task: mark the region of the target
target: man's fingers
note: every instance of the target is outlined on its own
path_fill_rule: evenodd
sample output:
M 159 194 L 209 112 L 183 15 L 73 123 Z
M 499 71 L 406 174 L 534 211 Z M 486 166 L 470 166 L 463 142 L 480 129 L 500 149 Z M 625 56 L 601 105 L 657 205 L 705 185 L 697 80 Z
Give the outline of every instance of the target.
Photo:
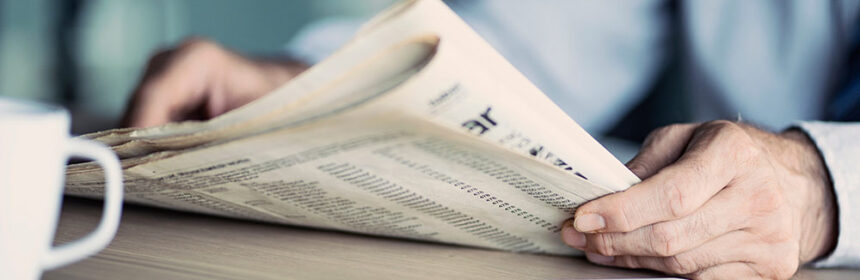
M 718 177 L 708 173 L 721 167 L 715 166 L 709 166 L 717 163 L 696 159 L 687 161 L 681 161 L 663 169 L 655 175 L 625 191 L 609 195 L 587 203 L 579 208 L 575 213 L 574 226 L 581 232 L 629 232 L 647 225 L 679 218 L 684 216 L 695 210 L 727 184 L 731 178 L 731 174 L 722 174 Z
M 645 179 L 652 176 L 659 170 L 678 159 L 686 147 L 695 129 L 700 124 L 676 124 L 657 129 L 646 138 L 638 154 L 626 164 L 631 171 L 640 178 Z
M 753 242 L 755 238 L 753 234 L 743 231 L 733 231 L 717 238 L 693 250 L 667 257 L 635 256 L 626 255 L 622 256 L 608 257 L 592 253 L 586 254 L 590 261 L 600 264 L 632 268 L 642 268 L 654 270 L 676 275 L 694 275 L 725 264 L 739 262 L 750 262 L 760 257 L 762 251 L 769 249 L 763 244 Z
M 145 103 L 136 103 L 128 112 L 123 122 L 123 126 L 128 127 L 147 127 L 154 126 L 170 122 L 169 113 L 167 106 L 163 106 L 156 102 L 147 102 Z
M 762 278 L 756 270 L 752 268 L 751 264 L 744 262 L 733 262 L 711 267 L 695 274 L 687 275 L 689 278 L 698 279 L 725 279 L 729 278 L 734 279 L 749 279 Z
M 726 263 L 744 261 L 748 261 L 750 256 L 759 246 L 755 246 L 749 233 L 742 231 L 733 231 L 717 238 L 693 250 L 679 254 L 665 257 L 641 256 L 619 256 L 615 258 L 614 263 L 620 266 L 636 265 L 640 268 L 645 268 L 664 272 L 677 275 L 687 275 Z M 745 246 L 745 248 L 736 248 L 740 246 Z M 726 248 L 735 248 L 731 250 L 726 250 Z
M 145 77 L 141 83 L 135 91 L 132 102 L 129 104 L 123 125 L 131 127 L 147 127 L 165 124 L 170 122 L 194 119 L 202 119 L 206 117 L 206 94 L 207 90 L 204 75 L 193 71 L 184 65 L 175 65 L 155 75 Z
M 170 69 L 172 65 L 171 61 L 177 51 L 174 50 L 166 50 L 159 53 L 152 57 L 148 63 L 143 77 L 136 87 L 127 108 L 121 124 L 124 127 L 146 127 L 158 125 L 170 122 L 170 116 L 172 109 L 171 102 L 164 92 L 169 90 L 169 81 L 164 77 L 169 77 Z
M 164 124 L 169 122 L 203 118 L 208 117 L 205 106 L 207 101 L 207 94 L 211 95 L 212 71 L 218 67 L 214 66 L 222 61 L 223 49 L 211 42 L 199 39 L 189 39 L 176 48 L 160 52 L 151 58 L 148 64 L 143 77 L 137 86 L 124 116 L 122 125 L 133 127 L 146 127 Z
M 129 104 L 124 121 L 124 125 L 130 127 L 147 127 L 164 124 L 173 121 L 177 105 L 174 95 L 178 94 L 180 90 L 185 90 L 172 83 L 170 79 L 156 78 L 151 78 L 144 81 L 135 92 L 133 101 Z
M 658 173 L 625 191 L 609 195 L 587 203 L 579 208 L 575 214 L 574 226 L 581 232 L 628 232 L 647 225 L 680 218 L 696 210 L 731 181 L 745 162 L 755 154 L 752 141 L 742 128 L 732 122 L 718 121 L 704 124 L 696 129 L 684 154 L 674 163 L 662 169 Z
M 742 189 L 729 187 L 720 192 L 711 199 L 700 209 L 691 214 L 678 219 L 649 225 L 630 232 L 620 232 L 585 234 L 585 243 L 583 247 L 577 248 L 590 252 L 595 252 L 607 256 L 625 255 L 646 256 L 672 256 L 687 251 L 719 236 L 746 227 L 749 204 Z

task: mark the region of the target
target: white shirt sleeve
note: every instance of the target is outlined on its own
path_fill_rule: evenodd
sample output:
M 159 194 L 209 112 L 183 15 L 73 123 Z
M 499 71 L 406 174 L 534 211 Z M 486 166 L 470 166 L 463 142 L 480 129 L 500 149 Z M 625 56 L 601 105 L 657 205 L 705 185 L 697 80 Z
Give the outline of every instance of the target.
M 825 258 L 814 263 L 814 267 L 849 267 L 860 268 L 860 226 L 856 217 L 860 214 L 860 170 L 858 166 L 860 162 L 860 123 L 840 123 L 811 121 L 812 122 L 801 122 L 797 126 L 805 131 L 815 143 L 826 164 L 830 174 L 838 206 L 838 237 L 836 246 L 833 252 Z
M 584 128 L 594 135 L 600 135 L 613 125 L 644 96 L 662 65 L 667 49 L 667 12 L 664 0 L 629 1 L 576 1 L 558 0 L 538 1 L 500 0 L 484 1 L 472 0 L 468 1 L 447 1 L 451 8 L 530 80 Z M 300 32 L 287 46 L 287 53 L 310 64 L 320 61 L 348 40 L 360 26 L 361 20 L 328 19 L 310 25 Z

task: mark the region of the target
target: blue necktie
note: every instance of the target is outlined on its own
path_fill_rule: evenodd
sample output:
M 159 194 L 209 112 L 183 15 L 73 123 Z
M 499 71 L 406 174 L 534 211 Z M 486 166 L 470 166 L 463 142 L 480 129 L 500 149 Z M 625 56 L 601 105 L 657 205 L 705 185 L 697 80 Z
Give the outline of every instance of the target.
M 826 119 L 830 121 L 860 121 L 860 29 L 858 24 L 855 28 L 851 43 L 851 49 L 848 54 L 844 70 L 845 70 L 842 85 L 836 93 L 832 97 L 826 109 Z

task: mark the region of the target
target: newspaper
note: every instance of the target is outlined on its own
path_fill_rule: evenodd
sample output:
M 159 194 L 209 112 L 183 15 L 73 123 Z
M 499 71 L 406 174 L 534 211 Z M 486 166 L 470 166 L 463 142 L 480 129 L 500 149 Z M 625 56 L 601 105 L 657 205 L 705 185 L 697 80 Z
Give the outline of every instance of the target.
M 172 124 L 148 129 L 119 129 L 82 136 L 109 144 L 122 159 L 127 202 L 245 219 L 522 252 L 558 254 L 577 254 L 559 240 L 560 225 L 585 201 L 625 189 L 639 180 L 442 3 L 436 0 L 419 0 L 400 2 L 368 22 L 357 35 L 338 52 L 261 99 L 209 121 Z M 68 166 L 66 194 L 99 197 L 103 191 L 103 178 L 96 164 L 84 163 Z

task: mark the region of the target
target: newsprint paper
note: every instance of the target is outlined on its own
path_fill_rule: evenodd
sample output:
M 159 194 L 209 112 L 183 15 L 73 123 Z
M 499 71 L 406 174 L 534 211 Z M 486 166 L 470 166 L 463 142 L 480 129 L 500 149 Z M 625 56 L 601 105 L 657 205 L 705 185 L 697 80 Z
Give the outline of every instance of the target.
M 639 180 L 473 31 L 444 4 L 436 0 L 418 0 L 399 3 L 373 18 L 339 51 L 265 97 L 209 121 L 176 123 L 147 129 L 117 129 L 81 136 L 108 144 L 122 159 L 127 202 L 260 221 L 521 252 L 557 254 L 577 254 L 559 239 L 560 226 L 580 204 L 603 195 L 623 190 Z M 104 190 L 101 170 L 92 163 L 79 163 L 68 167 L 66 194 L 99 198 Z

